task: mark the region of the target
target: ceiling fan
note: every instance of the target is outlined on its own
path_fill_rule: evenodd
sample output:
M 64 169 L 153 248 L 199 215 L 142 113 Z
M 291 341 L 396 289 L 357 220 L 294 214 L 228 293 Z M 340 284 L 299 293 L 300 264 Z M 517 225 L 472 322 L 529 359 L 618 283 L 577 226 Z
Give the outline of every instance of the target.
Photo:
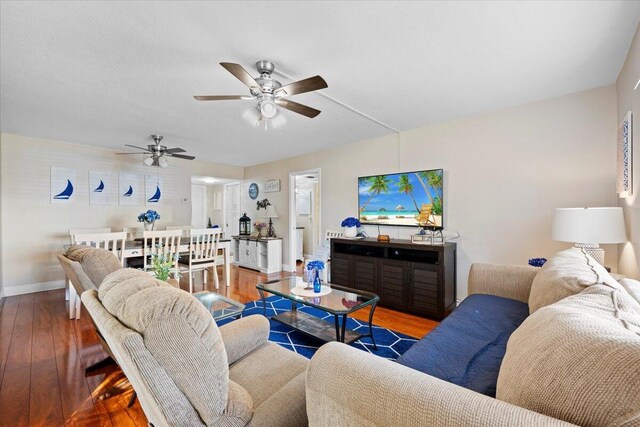
M 251 95 L 194 96 L 195 100 L 204 101 L 254 99 L 258 101 L 257 106 L 246 111 L 243 116 L 246 120 L 258 126 L 263 120 L 267 125 L 267 118 L 273 126 L 277 126 L 286 121 L 276 106 L 281 107 L 310 118 L 316 117 L 321 111 L 311 107 L 286 99 L 290 96 L 314 91 L 328 87 L 326 81 L 318 75 L 282 86 L 280 82 L 272 77 L 275 67 L 274 63 L 264 60 L 256 62 L 256 68 L 260 75 L 254 79 L 240 64 L 225 62 L 219 64 L 233 75 L 249 88 Z
M 153 166 L 165 168 L 169 165 L 165 157 L 175 157 L 194 161 L 195 157 L 189 155 L 179 154 L 187 151 L 179 147 L 173 148 L 168 148 L 160 143 L 164 137 L 162 135 L 151 135 L 156 144 L 149 144 L 147 148 L 126 144 L 124 145 L 126 146 L 142 150 L 142 152 L 130 153 L 115 153 L 120 155 L 143 154 L 149 156 L 144 159 L 143 163 L 148 166 Z

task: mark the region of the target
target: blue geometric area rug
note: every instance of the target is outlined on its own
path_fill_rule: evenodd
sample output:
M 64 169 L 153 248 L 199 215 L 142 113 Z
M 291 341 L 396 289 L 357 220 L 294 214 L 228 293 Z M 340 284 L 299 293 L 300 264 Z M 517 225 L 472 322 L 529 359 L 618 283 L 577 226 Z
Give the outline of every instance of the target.
M 417 340 L 406 335 L 379 326 L 373 325 L 372 330 L 378 350 L 374 349 L 370 337 L 365 337 L 349 345 L 378 356 L 392 360 L 396 359 L 410 348 Z M 307 335 L 279 322 L 270 319 L 270 333 L 269 340 L 310 359 L 324 342 Z M 266 298 L 267 318 L 291 310 L 291 301 L 278 296 L 271 296 Z M 319 309 L 298 303 L 298 310 L 317 317 L 333 322 L 333 315 Z M 255 314 L 263 315 L 263 304 L 261 299 L 245 303 L 244 317 Z M 368 333 L 368 322 L 362 321 L 348 317 L 346 328 L 356 331 L 362 330 L 364 334 Z M 235 319 L 224 319 L 218 322 L 219 327 Z

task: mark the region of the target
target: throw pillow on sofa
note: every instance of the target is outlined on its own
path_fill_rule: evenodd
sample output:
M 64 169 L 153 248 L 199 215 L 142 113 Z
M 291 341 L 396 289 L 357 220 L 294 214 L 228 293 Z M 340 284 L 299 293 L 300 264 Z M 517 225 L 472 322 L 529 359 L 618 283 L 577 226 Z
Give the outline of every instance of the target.
M 578 294 L 543 308 L 528 317 L 518 329 L 511 335 L 499 374 L 497 388 L 497 399 L 582 426 L 630 426 L 640 424 L 640 305 L 623 290 L 612 289 L 606 285 L 594 285 Z
M 529 297 L 529 307 L 530 313 L 568 297 L 579 293 L 591 285 L 604 284 L 613 288 L 622 289 L 621 285 L 615 281 L 602 265 L 597 262 L 582 249 L 572 248 L 556 254 L 545 263 L 533 280 Z

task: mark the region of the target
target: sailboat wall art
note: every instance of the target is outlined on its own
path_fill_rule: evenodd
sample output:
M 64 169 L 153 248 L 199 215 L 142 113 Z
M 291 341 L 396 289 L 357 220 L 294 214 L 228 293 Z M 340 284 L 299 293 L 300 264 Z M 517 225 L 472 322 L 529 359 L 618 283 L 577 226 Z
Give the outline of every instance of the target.
M 111 172 L 99 171 L 89 171 L 89 201 L 90 205 L 111 205 L 115 188 L 113 184 L 113 178 Z
M 50 199 L 52 204 L 75 204 L 77 192 L 76 187 L 77 183 L 76 176 L 77 178 L 77 173 L 75 169 L 62 168 L 51 166 L 51 186 Z
M 162 178 L 158 176 L 152 175 L 146 175 L 145 178 L 145 199 L 147 205 L 155 205 L 160 204 L 163 198 L 162 190 L 163 190 L 162 182 Z
M 139 176 L 135 174 L 125 173 L 120 173 L 119 176 L 118 192 L 120 205 L 131 206 L 136 206 L 141 204 L 141 194 L 139 182 Z

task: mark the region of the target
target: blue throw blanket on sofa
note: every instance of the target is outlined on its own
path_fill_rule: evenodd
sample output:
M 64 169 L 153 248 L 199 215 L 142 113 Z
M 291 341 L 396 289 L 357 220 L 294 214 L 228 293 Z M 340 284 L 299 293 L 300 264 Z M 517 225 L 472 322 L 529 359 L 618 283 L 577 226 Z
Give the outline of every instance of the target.
M 518 301 L 491 295 L 474 294 L 468 297 L 436 328 L 415 344 L 397 360 L 397 362 L 441 379 L 495 398 L 497 380 L 501 362 L 505 354 L 507 342 L 512 332 L 525 320 L 529 313 L 528 305 Z

